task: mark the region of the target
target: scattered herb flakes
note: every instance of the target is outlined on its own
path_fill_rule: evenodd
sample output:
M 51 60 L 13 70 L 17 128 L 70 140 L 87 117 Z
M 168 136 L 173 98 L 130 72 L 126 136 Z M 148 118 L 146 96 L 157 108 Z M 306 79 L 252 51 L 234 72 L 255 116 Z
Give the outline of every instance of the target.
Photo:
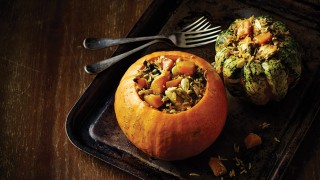
M 229 160 L 226 158 L 222 157 L 219 155 L 218 154 L 218 159 L 224 161 Z
M 248 170 L 244 169 L 239 173 L 242 174 L 246 174 L 248 172 L 246 171 Z
M 270 124 L 265 122 L 264 122 L 260 125 L 259 126 L 263 129 L 265 129 L 270 127 Z
M 247 174 L 251 169 L 252 171 L 252 162 L 244 163 L 245 162 L 236 156 L 233 158 L 227 159 L 229 158 L 221 157 L 219 154 L 217 159 L 221 161 L 219 162 L 223 165 L 221 162 L 222 161 L 233 161 L 233 162 L 236 167 L 237 168 L 229 170 L 229 177 L 236 177 L 238 173 L 238 175 Z M 252 137 L 259 137 L 257 138 L 253 138 L 253 146 L 251 143 L 252 138 L 247 139 L 250 143 L 252 146 L 253 147 L 262 143 L 261 138 L 259 135 L 253 133 L 249 133 L 249 135 L 245 138 Z M 269 123 L 264 122 L 258 126 L 261 128 L 264 129 L 271 127 Z M 235 144 L 234 142 L 233 147 L 235 153 L 239 153 L 240 151 L 240 147 L 236 142 Z M 274 141 L 279 142 L 281 141 L 276 137 L 274 137 Z M 245 141 L 245 145 L 247 146 L 248 144 L 249 143 Z M 221 176 L 221 179 L 223 179 L 223 175 L 219 175 Z
M 230 172 L 229 170 L 229 176 L 231 177 L 235 177 L 236 175 L 235 170 L 233 168 Z
M 245 174 L 247 174 L 252 168 L 252 163 L 250 162 L 246 164 L 245 162 L 238 157 L 235 157 L 231 159 L 222 158 L 226 161 L 233 161 L 233 162 L 236 167 L 235 169 L 231 169 L 228 173 L 229 177 L 235 177 L 238 172 L 238 175 Z M 219 155 L 218 158 L 214 158 L 212 157 L 210 158 L 209 164 L 211 168 L 215 175 L 216 176 L 220 176 L 220 177 L 224 176 L 227 172 L 227 169 L 223 169 L 223 173 L 221 174 L 217 172 L 220 172 L 222 167 L 225 168 L 225 167 L 220 160 L 222 159 Z M 213 161 L 213 159 L 217 162 L 210 162 L 211 161 Z M 216 170 L 216 174 L 215 172 Z M 216 161 L 217 160 L 219 161 Z
M 236 161 L 235 165 L 239 167 L 243 167 L 244 165 L 242 160 L 237 157 L 235 157 L 234 160 Z
M 274 141 L 278 142 L 279 144 L 280 142 L 280 140 L 276 137 L 274 137 Z
M 190 173 L 189 176 L 196 176 L 200 177 L 200 174 L 194 173 Z
M 238 144 L 237 146 L 236 142 L 233 147 L 234 147 L 234 151 L 235 153 L 239 153 L 240 148 Z

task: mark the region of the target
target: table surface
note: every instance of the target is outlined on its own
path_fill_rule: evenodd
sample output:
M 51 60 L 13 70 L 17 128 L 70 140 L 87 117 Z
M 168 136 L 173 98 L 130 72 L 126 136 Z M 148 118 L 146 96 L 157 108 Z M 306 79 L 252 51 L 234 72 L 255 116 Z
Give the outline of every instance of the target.
M 144 12 L 152 2 L 152 0 L 111 0 L 105 1 L 99 0 L 79 1 L 71 0 L 67 1 L 61 0 L 44 1 L 40 0 L 11 0 L 0 2 L 0 20 L 1 24 L 0 33 L 1 50 L 0 55 L 0 75 L 1 79 L 0 96 L 0 179 L 18 179 L 22 178 L 33 179 L 89 179 L 129 179 L 134 177 L 77 149 L 68 139 L 65 132 L 65 123 L 68 113 L 94 77 L 85 73 L 83 66 L 112 55 L 116 47 L 109 48 L 97 51 L 86 51 L 82 46 L 83 39 L 90 36 L 119 38 L 126 36 Z M 319 129 L 320 123 L 316 122 L 306 137 L 286 173 L 284 178 L 303 179 L 320 179 L 320 134 Z

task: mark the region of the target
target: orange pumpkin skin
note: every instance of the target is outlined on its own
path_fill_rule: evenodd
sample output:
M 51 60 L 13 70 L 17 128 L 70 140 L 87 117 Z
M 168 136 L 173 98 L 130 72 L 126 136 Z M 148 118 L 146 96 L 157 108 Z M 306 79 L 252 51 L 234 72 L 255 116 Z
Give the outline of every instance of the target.
M 227 114 L 227 103 L 226 92 L 222 80 L 209 63 L 203 59 L 194 55 L 188 53 L 177 51 L 165 51 L 161 52 L 157 52 L 144 56 L 131 65 L 122 78 L 116 92 L 114 106 L 117 120 L 120 127 L 128 139 L 138 148 L 150 156 L 163 160 L 179 160 L 191 157 L 200 153 L 210 146 L 217 138 L 224 126 Z M 173 114 L 163 112 L 151 107 L 139 97 L 135 88 L 135 83 L 133 80 L 136 76 L 139 69 L 141 69 L 145 60 L 149 60 L 156 57 L 163 56 L 173 56 L 181 57 L 194 62 L 198 66 L 205 70 L 205 74 L 207 81 L 205 94 L 199 102 L 189 110 Z

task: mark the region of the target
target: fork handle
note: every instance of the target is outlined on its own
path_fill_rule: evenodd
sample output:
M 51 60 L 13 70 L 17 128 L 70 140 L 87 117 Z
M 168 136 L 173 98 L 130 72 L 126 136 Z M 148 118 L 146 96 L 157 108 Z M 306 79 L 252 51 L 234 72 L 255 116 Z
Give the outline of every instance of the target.
M 108 68 L 119 61 L 130 55 L 147 47 L 151 45 L 162 41 L 160 40 L 154 40 L 150 42 L 140 46 L 136 48 L 124 53 L 107 59 L 91 64 L 87 65 L 84 67 L 85 71 L 89 74 L 97 74 Z
M 163 39 L 167 38 L 166 36 L 162 35 L 157 35 L 155 36 L 140 37 L 134 38 L 120 38 L 116 39 L 104 38 L 87 38 L 83 41 L 83 45 L 86 49 L 95 50 L 104 48 L 116 45 L 128 43 L 140 41 L 152 40 L 157 39 Z

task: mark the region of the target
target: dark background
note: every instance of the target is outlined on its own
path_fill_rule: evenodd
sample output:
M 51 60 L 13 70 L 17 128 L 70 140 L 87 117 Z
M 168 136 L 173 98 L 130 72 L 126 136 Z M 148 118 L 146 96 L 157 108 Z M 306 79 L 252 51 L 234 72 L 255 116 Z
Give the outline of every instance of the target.
M 70 110 L 94 78 L 95 77 L 84 73 L 83 66 L 105 57 L 110 57 L 117 47 L 93 52 L 82 49 L 82 43 L 83 39 L 90 36 L 119 38 L 126 36 L 153 0 L 110 0 L 106 1 L 98 0 L 76 1 L 53 0 L 49 1 L 37 0 L 0 0 L 0 7 L 0 79 L 0 179 L 116 179 L 126 179 L 134 177 L 79 150 L 70 143 L 65 132 L 65 121 Z M 317 119 L 301 145 L 291 165 L 288 169 L 284 179 L 320 179 L 320 123 Z M 308 4 L 320 4 L 320 2 L 308 0 Z M 296 3 L 296 1 L 287 1 Z

